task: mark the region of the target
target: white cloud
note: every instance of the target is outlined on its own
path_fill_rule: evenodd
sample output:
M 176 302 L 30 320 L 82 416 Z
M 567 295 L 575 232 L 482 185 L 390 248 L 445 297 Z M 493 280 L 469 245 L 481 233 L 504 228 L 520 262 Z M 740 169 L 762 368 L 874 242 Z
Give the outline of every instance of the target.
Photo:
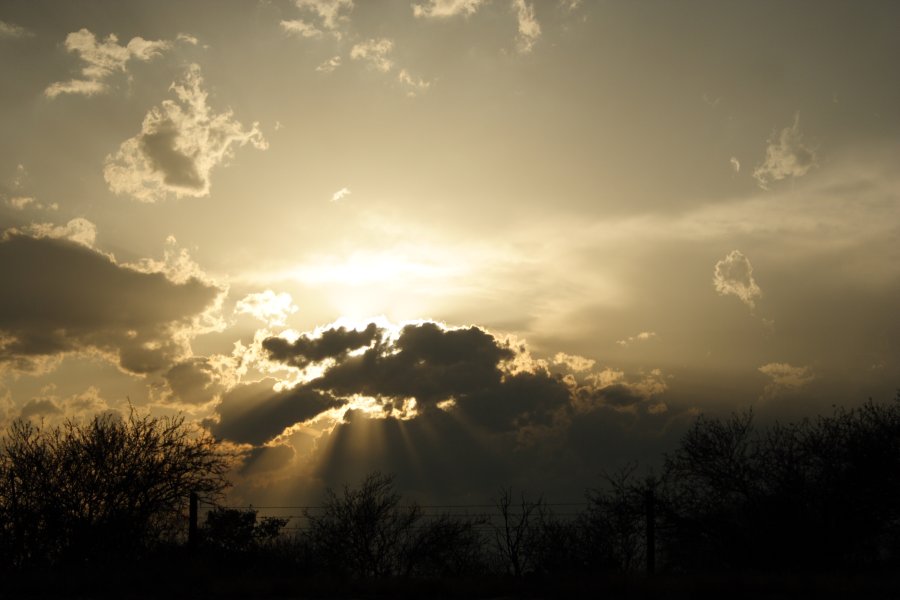
M 251 293 L 236 303 L 234 314 L 248 314 L 272 327 L 279 326 L 285 326 L 287 318 L 298 310 L 290 294 L 283 292 L 277 294 L 269 289 L 259 293 Z
M 418 18 L 447 18 L 462 15 L 467 17 L 475 13 L 485 2 L 485 0 L 427 0 L 425 3 L 412 5 L 414 16 Z
M 532 4 L 528 4 L 525 0 L 513 0 L 512 5 L 516 12 L 518 23 L 518 50 L 522 53 L 529 53 L 541 34 L 541 28 L 534 15 L 534 8 Z
M 183 33 L 179 33 L 176 38 L 178 41 L 189 44 L 195 46 L 199 44 L 198 38 L 190 34 Z
M 732 156 L 729 161 L 735 173 L 739 173 L 741 168 L 741 165 L 739 161 L 736 157 Z
M 344 187 L 334 193 L 331 198 L 332 202 L 336 202 L 341 200 L 352 194 L 351 189 Z
M 393 41 L 386 38 L 372 39 L 354 45 L 350 54 L 351 58 L 355 60 L 363 60 L 368 62 L 375 68 L 383 72 L 388 72 L 393 68 L 394 64 L 389 57 L 393 49 Z
M 303 20 L 282 21 L 281 25 L 286 31 L 299 34 L 303 37 L 317 37 L 327 31 L 340 40 L 342 36 L 341 27 L 348 19 L 347 13 L 353 9 L 354 5 L 353 0 L 295 0 L 294 4 L 301 11 L 314 20 L 316 24 Z
M 209 194 L 211 169 L 233 156 L 234 148 L 250 144 L 258 149 L 267 149 L 267 143 L 255 122 L 248 130 L 234 118 L 231 109 L 215 114 L 207 104 L 207 93 L 204 89 L 199 67 L 195 64 L 190 66 L 183 81 L 171 84 L 178 100 L 165 100 L 161 105 L 150 110 L 144 119 L 140 133 L 122 143 L 115 156 L 106 156 L 104 176 L 111 190 L 118 194 L 128 194 L 143 202 L 152 202 L 160 200 L 171 194 L 177 197 L 202 197 Z
M 331 73 L 335 70 L 341 65 L 342 61 L 341 57 L 336 55 L 317 66 L 315 70 L 319 72 Z
M 773 134 L 768 141 L 765 162 L 754 170 L 753 176 L 758 182 L 761 188 L 766 189 L 771 182 L 778 181 L 791 177 L 800 177 L 806 174 L 812 167 L 816 166 L 816 154 L 814 149 L 804 144 L 803 137 L 799 129 L 799 113 L 797 113 L 791 126 L 784 128 L 778 134 Z
M 762 366 L 757 370 L 771 378 L 764 391 L 764 398 L 773 398 L 788 393 L 797 391 L 815 379 L 815 375 L 811 371 L 809 366 L 796 366 L 786 363 L 769 363 Z
M 625 347 L 635 342 L 646 341 L 656 337 L 656 332 L 644 331 L 632 336 L 630 336 L 622 340 L 618 340 L 616 343 L 621 346 Z
M 110 34 L 106 39 L 99 42 L 94 34 L 85 28 L 68 34 L 65 43 L 66 50 L 79 55 L 84 65 L 80 71 L 84 79 L 74 79 L 64 82 L 54 82 L 43 91 L 47 97 L 54 98 L 61 94 L 72 94 L 93 95 L 108 90 L 104 80 L 116 72 L 125 72 L 129 60 L 149 61 L 171 47 L 171 41 L 151 41 L 138 37 L 131 39 L 126 46 L 119 45 L 117 36 Z
M 15 228 L 4 231 L 0 239 L 6 239 L 10 234 L 23 233 L 36 238 L 42 238 L 65 239 L 93 248 L 96 240 L 97 229 L 94 223 L 83 218 L 74 218 L 64 225 L 57 225 L 50 223 L 33 223 L 19 229 Z
M 29 205 L 34 203 L 34 198 L 26 196 L 18 196 L 10 198 L 6 201 L 7 205 L 17 210 L 23 210 Z
M 733 295 L 737 297 L 752 310 L 755 306 L 755 301 L 762 296 L 762 292 L 752 276 L 753 268 L 749 260 L 739 250 L 733 250 L 724 258 L 716 263 L 713 281 L 717 292 L 721 295 Z
M 431 83 L 421 78 L 415 78 L 409 74 L 409 72 L 405 69 L 401 69 L 398 74 L 398 81 L 408 87 L 407 95 L 414 96 L 418 93 L 426 90 L 430 87 Z
M 30 30 L 20 26 L 0 20 L 0 38 L 21 38 L 30 37 L 34 35 Z
M 292 20 L 281 20 L 280 25 L 287 33 L 295 34 L 305 38 L 319 37 L 324 33 L 315 26 L 300 19 L 296 19 Z
M 596 363 L 595 359 L 591 359 L 577 355 L 570 355 L 559 351 L 553 358 L 553 364 L 564 366 L 573 372 L 577 372 L 588 371 L 592 369 Z

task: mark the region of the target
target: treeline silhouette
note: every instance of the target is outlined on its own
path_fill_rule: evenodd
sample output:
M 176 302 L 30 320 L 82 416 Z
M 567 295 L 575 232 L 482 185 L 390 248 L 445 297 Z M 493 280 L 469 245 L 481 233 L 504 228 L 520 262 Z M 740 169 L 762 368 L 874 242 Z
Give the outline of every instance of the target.
M 588 489 L 581 510 L 560 512 L 543 499 L 503 488 L 478 513 L 436 512 L 402 498 L 391 475 L 372 473 L 357 485 L 328 491 L 318 507 L 302 509 L 302 528 L 288 528 L 289 518 L 260 516 L 258 509 L 219 506 L 231 458 L 211 437 L 178 418 L 100 416 L 85 425 L 69 422 L 59 428 L 42 428 L 21 420 L 7 431 L 0 450 L 0 563 L 8 582 L 24 573 L 79 572 L 139 571 L 148 565 L 167 570 L 173 581 L 265 580 L 319 582 L 318 592 L 333 585 L 385 581 L 513 581 L 613 581 L 656 571 L 658 578 L 730 575 L 774 576 L 860 573 L 892 580 L 900 562 L 900 392 L 893 403 L 834 409 L 831 415 L 758 429 L 750 410 L 723 419 L 700 416 L 654 474 L 632 466 L 604 475 L 596 488 Z M 186 509 L 191 492 L 211 505 L 192 540 L 187 540 Z

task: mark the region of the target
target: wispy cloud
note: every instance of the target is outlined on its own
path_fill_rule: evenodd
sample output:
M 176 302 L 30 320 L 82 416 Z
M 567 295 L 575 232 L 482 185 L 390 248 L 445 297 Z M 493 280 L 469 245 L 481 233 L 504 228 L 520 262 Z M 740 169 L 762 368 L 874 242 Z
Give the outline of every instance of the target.
M 761 366 L 758 370 L 770 378 L 764 390 L 763 399 L 770 399 L 799 390 L 816 378 L 809 366 L 794 366 L 788 363 L 777 363 L 773 362 Z
M 523 53 L 527 53 L 531 51 L 534 45 L 541 35 L 541 27 L 535 17 L 533 4 L 529 4 L 524 0 L 513 0 L 513 7 L 516 13 L 518 24 L 518 29 L 517 44 L 519 52 Z
M 721 295 L 734 295 L 752 310 L 755 306 L 755 301 L 762 296 L 762 292 L 753 277 L 753 268 L 748 258 L 738 250 L 734 250 L 715 264 L 713 282 L 717 292 Z
M 285 31 L 306 38 L 322 37 L 326 32 L 339 39 L 343 37 L 343 27 L 349 19 L 347 14 L 354 8 L 353 0 L 295 0 L 294 5 L 300 10 L 304 17 L 303 19 L 281 20 L 280 25 Z
M 126 194 L 144 202 L 155 202 L 171 194 L 177 197 L 202 197 L 209 194 L 211 170 L 233 156 L 234 148 L 250 144 L 258 149 L 267 149 L 267 143 L 255 122 L 248 130 L 235 119 L 231 110 L 215 113 L 208 105 L 199 66 L 191 65 L 182 81 L 171 86 L 178 100 L 167 100 L 146 115 L 139 134 L 123 142 L 115 156 L 107 156 L 104 175 L 111 190 L 118 194 Z
M 430 88 L 431 82 L 418 78 L 413 77 L 406 69 L 401 69 L 399 72 L 397 77 L 399 82 L 403 85 L 407 87 L 407 95 L 413 96 Z
M 770 183 L 790 177 L 794 178 L 804 176 L 812 167 L 816 166 L 816 155 L 815 150 L 804 143 L 799 127 L 799 113 L 797 113 L 792 125 L 783 129 L 769 139 L 764 162 L 754 170 L 753 176 L 758 182 L 761 188 L 767 189 Z
M 269 289 L 259 293 L 250 293 L 235 304 L 234 314 L 247 314 L 265 323 L 270 327 L 286 325 L 287 318 L 292 314 L 297 312 L 298 308 L 293 302 L 291 295 L 285 292 L 277 293 Z
M 412 6 L 414 16 L 418 18 L 445 18 L 457 16 L 469 16 L 475 13 L 485 2 L 485 0 L 427 0 L 426 2 L 420 3 L 414 3 Z
M 644 331 L 632 336 L 630 336 L 622 340 L 618 340 L 616 343 L 621 346 L 625 347 L 630 345 L 636 342 L 640 342 L 649 340 L 656 337 L 656 333 L 649 331 Z
M 21 26 L 0 20 L 0 39 L 5 38 L 24 38 L 33 36 L 35 34 L 27 29 Z
M 352 193 L 350 189 L 346 187 L 343 187 L 332 195 L 331 202 L 337 202 L 342 200 L 348 196 Z
M 338 55 L 337 55 L 325 61 L 316 67 L 316 71 L 326 73 L 330 73 L 337 69 L 342 63 L 342 58 Z
M 162 52 L 171 48 L 172 43 L 164 40 L 151 41 L 138 37 L 132 38 L 126 46 L 119 45 L 117 35 L 111 34 L 99 42 L 93 33 L 86 29 L 68 34 L 65 43 L 66 51 L 78 54 L 84 64 L 81 70 L 82 78 L 61 82 L 54 82 L 43 91 L 47 97 L 54 98 L 62 94 L 71 94 L 92 95 L 107 91 L 106 79 L 116 72 L 126 72 L 128 62 L 133 59 L 147 61 L 160 56 Z
M 286 32 L 306 38 L 320 37 L 323 33 L 320 29 L 309 23 L 300 19 L 296 19 L 292 20 L 281 20 L 280 25 Z
M 374 68 L 383 72 L 388 72 L 393 68 L 394 63 L 390 56 L 393 50 L 394 44 L 392 40 L 385 38 L 371 39 L 356 44 L 352 47 L 350 55 L 352 59 L 366 61 Z

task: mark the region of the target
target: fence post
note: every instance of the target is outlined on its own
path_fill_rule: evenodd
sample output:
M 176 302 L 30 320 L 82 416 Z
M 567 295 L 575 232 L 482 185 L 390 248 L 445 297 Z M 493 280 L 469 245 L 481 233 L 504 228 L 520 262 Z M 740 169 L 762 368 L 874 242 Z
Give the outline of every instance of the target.
M 189 518 L 188 541 L 188 545 L 191 550 L 195 549 L 197 544 L 198 522 L 198 497 L 195 492 L 191 492 L 189 498 Z
M 646 492 L 645 497 L 646 523 L 646 562 L 647 573 L 652 575 L 655 571 L 655 497 L 653 487 L 649 487 Z

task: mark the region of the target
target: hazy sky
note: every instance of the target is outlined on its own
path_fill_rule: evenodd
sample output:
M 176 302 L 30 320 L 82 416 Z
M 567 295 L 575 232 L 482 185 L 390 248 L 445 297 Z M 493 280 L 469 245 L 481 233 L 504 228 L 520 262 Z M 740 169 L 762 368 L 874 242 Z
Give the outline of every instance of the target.
M 0 278 L 0 421 L 23 417 L 51 422 L 134 406 L 158 414 L 184 413 L 239 449 L 246 457 L 233 494 L 246 501 L 301 498 L 376 468 L 397 473 L 403 489 L 428 497 L 480 499 L 506 483 L 569 496 L 596 482 L 600 469 L 659 456 L 701 411 L 721 413 L 753 406 L 762 419 L 791 418 L 872 399 L 890 401 L 900 384 L 900 82 L 897 2 L 612 2 L 584 0 L 269 0 L 160 2 L 5 0 L 0 6 Z

